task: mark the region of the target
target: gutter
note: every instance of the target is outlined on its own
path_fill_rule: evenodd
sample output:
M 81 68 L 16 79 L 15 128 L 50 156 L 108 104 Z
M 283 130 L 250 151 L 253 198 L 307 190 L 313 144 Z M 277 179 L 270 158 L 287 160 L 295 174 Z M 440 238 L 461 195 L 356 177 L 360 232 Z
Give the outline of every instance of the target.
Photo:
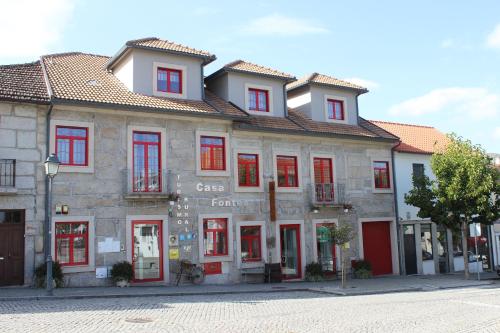
M 46 117 L 46 158 L 48 158 L 50 154 L 50 123 L 51 115 L 53 107 L 53 104 L 50 104 Z M 49 185 L 49 178 L 45 175 L 45 201 L 44 205 L 45 209 L 45 214 L 44 222 L 48 220 L 49 212 L 50 208 L 49 205 L 49 193 L 48 189 Z M 48 255 L 47 250 L 49 247 L 51 239 L 45 235 L 49 234 L 48 226 L 50 226 L 45 222 L 44 223 L 44 251 L 45 255 L 44 262 Z M 48 222 L 51 223 L 51 221 Z

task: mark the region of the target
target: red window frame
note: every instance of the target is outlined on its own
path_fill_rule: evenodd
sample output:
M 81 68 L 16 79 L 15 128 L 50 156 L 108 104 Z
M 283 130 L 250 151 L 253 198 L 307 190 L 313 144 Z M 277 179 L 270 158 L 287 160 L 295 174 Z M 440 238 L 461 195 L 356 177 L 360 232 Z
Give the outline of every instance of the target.
M 200 152 L 201 170 L 218 171 L 226 171 L 226 156 L 225 139 L 224 137 L 210 136 L 200 136 Z M 203 143 L 204 138 L 211 139 L 222 139 L 222 144 L 207 143 Z M 222 163 L 218 163 L 215 151 L 219 148 L 222 148 Z M 203 158 L 203 149 L 207 147 L 209 151 L 208 154 L 209 156 L 208 161 Z M 216 167 L 221 164 L 221 168 Z
M 156 76 L 157 74 L 157 90 L 163 92 L 169 93 L 182 94 L 182 70 L 167 68 L 163 67 L 159 67 L 158 66 Z M 172 91 L 171 82 L 171 73 L 177 73 L 179 77 L 179 91 Z M 166 89 L 164 90 L 160 89 L 158 83 L 159 79 L 158 78 L 158 74 L 161 72 L 165 72 L 166 76 Z
M 54 229 L 55 237 L 55 243 L 54 247 L 55 251 L 55 260 L 58 261 L 58 244 L 57 239 L 69 239 L 69 263 L 60 263 L 61 266 L 81 266 L 88 265 L 89 259 L 89 244 L 88 240 L 89 228 L 89 221 L 75 221 L 73 222 L 55 222 L 55 231 Z M 69 234 L 57 234 L 57 225 L 61 224 L 86 224 L 86 233 L 78 234 L 71 233 Z M 84 236 L 86 246 L 85 251 L 85 261 L 81 262 L 74 262 L 74 238 L 79 238 Z
M 249 102 L 249 110 L 253 111 L 262 112 L 269 112 L 269 92 L 268 90 L 252 88 L 249 88 L 248 90 L 249 98 L 250 101 L 250 95 L 255 95 L 255 102 L 256 100 L 255 108 L 252 108 Z M 265 108 L 261 110 L 260 106 L 259 93 L 261 93 L 262 91 L 265 95 Z
M 241 226 L 240 231 L 241 245 L 245 242 L 249 251 L 250 254 L 254 254 L 254 249 L 258 254 L 258 256 L 250 258 L 241 258 L 242 262 L 251 262 L 260 261 L 262 260 L 261 239 L 261 226 Z M 258 229 L 258 234 L 256 235 L 243 235 L 243 230 L 248 228 L 249 229 Z M 258 248 L 256 249 L 253 248 L 253 241 L 257 239 Z M 240 246 L 241 250 L 244 246 Z
M 238 153 L 238 180 L 239 186 L 244 187 L 259 187 L 259 155 L 257 154 Z M 256 172 L 255 182 L 252 183 L 250 174 L 251 170 L 251 166 L 255 166 Z M 240 158 L 241 155 L 251 156 L 255 158 L 254 160 L 250 161 L 247 159 Z M 245 175 L 244 183 L 240 176 L 240 171 L 244 171 Z
M 299 187 L 298 170 L 297 156 L 277 155 L 276 157 L 278 181 L 278 187 L 285 187 L 292 188 Z M 290 168 L 294 168 L 295 173 L 294 180 L 291 184 L 289 181 L 289 176 L 288 178 Z M 280 168 L 284 175 L 284 183 L 279 183 L 279 178 Z M 290 163 L 290 159 L 292 159 L 294 163 Z
M 204 256 L 208 257 L 227 256 L 228 254 L 228 218 L 207 218 L 203 220 L 203 234 L 204 240 L 208 238 L 208 233 L 212 233 L 212 240 L 214 245 L 213 254 L 208 253 L 204 243 Z M 218 253 L 218 250 L 216 246 L 217 242 L 217 234 L 221 232 L 224 236 L 224 241 L 225 241 L 223 253 Z M 223 224 L 225 226 L 222 228 L 208 228 L 208 220 L 216 220 L 219 224 Z
M 61 165 L 76 166 L 88 166 L 88 157 L 89 153 L 88 149 L 89 141 L 89 132 L 88 127 L 81 127 L 69 126 L 57 125 L 55 131 L 55 151 L 57 156 L 59 143 L 58 142 L 60 139 L 69 140 L 69 163 L 61 163 Z M 78 164 L 74 162 L 74 140 L 85 140 L 85 162 L 82 164 Z M 77 136 L 59 135 L 57 130 L 62 128 L 71 129 L 85 130 L 85 137 Z
M 162 167 L 161 163 L 162 159 L 161 152 L 161 132 L 155 132 L 133 131 L 132 136 L 132 180 L 133 192 L 161 192 L 162 188 L 162 177 L 161 173 Z M 145 176 L 144 181 L 144 190 L 140 189 L 137 189 L 136 185 L 135 176 L 135 149 L 136 145 L 140 145 L 144 147 L 144 170 L 147 172 L 149 169 L 149 146 L 157 146 L 158 154 L 158 189 L 154 190 L 149 190 L 149 181 L 150 179 L 149 174 Z M 135 141 L 135 134 L 158 135 L 158 142 L 140 141 Z
M 313 161 L 314 171 L 314 178 L 315 184 L 332 184 L 334 183 L 333 174 L 333 166 L 332 159 L 330 158 L 324 158 L 314 157 Z M 327 167 L 329 181 L 328 182 L 325 176 L 325 169 L 327 169 Z M 318 170 L 319 172 L 319 178 L 318 175 Z
M 391 187 L 390 176 L 389 162 L 387 161 L 374 161 L 373 164 L 374 174 L 375 188 L 380 189 L 388 189 Z M 386 184 L 384 184 L 384 176 L 386 179 Z
M 327 99 L 328 105 L 328 118 L 332 120 L 345 120 L 344 103 L 344 101 L 335 99 Z M 335 110 L 335 105 L 338 104 L 339 104 L 341 108 L 341 117 L 339 118 L 338 119 Z M 332 112 L 329 111 L 331 110 Z

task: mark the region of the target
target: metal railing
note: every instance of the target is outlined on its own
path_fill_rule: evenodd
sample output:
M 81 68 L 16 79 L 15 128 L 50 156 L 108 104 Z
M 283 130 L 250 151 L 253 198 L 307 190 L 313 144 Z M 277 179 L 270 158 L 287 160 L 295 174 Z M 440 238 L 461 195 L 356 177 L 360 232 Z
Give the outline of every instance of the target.
M 15 178 L 16 164 L 16 160 L 14 159 L 0 159 L 0 187 L 15 187 Z
M 166 171 L 157 172 L 153 171 L 137 171 L 126 169 L 123 172 L 123 190 L 125 195 L 166 195 L 168 192 L 168 175 Z
M 324 205 L 342 205 L 346 203 L 345 184 L 333 183 L 323 183 L 319 184 L 312 184 L 312 198 L 313 204 Z

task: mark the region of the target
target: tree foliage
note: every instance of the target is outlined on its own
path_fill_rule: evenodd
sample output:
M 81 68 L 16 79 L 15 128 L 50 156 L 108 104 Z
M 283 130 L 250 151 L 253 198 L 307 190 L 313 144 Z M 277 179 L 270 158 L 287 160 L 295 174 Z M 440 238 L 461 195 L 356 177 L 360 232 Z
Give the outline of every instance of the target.
M 491 159 L 482 148 L 458 136 L 452 134 L 448 136 L 449 142 L 444 150 L 434 154 L 431 159 L 431 167 L 436 179 L 431 181 L 428 176 L 413 177 L 413 183 L 414 187 L 409 193 L 405 194 L 405 203 L 419 208 L 418 217 L 423 218 L 429 218 L 435 223 L 444 225 L 453 230 L 462 230 L 464 254 L 468 252 L 465 235 L 467 225 L 474 222 L 479 222 L 485 224 L 491 224 L 500 217 L 500 173 L 492 166 Z M 465 263 L 467 274 L 467 263 Z

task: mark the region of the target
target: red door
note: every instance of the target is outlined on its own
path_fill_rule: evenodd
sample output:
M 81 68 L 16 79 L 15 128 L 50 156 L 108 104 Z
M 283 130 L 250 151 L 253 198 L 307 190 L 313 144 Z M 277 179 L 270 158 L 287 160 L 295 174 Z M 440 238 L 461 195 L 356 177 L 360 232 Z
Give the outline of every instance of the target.
M 24 210 L 0 210 L 0 286 L 11 285 L 23 285 L 24 281 L 24 257 L 25 241 L 24 234 L 25 230 L 24 217 Z
M 392 263 L 391 238 L 390 235 L 390 222 L 366 222 L 362 224 L 363 240 L 364 259 L 371 263 L 373 275 L 393 274 Z

